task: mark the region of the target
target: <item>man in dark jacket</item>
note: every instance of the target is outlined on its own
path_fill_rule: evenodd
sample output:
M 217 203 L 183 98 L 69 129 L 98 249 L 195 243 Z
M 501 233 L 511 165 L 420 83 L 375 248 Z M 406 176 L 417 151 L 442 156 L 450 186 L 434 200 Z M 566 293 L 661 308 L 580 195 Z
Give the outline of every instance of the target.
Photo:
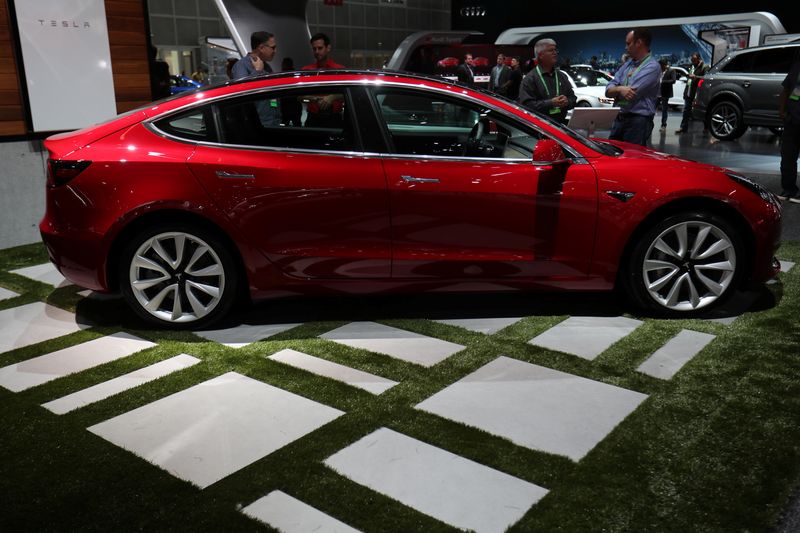
M 519 103 L 529 109 L 550 117 L 563 124 L 567 123 L 566 117 L 569 110 L 575 107 L 576 99 L 569 77 L 557 68 L 558 54 L 555 41 L 551 39 L 542 39 L 534 45 L 534 52 L 537 59 L 537 65 L 523 79 L 519 94 Z
M 800 191 L 797 184 L 797 163 L 800 152 L 800 57 L 796 56 L 788 74 L 782 83 L 782 90 L 779 97 L 779 115 L 784 121 L 784 128 L 781 146 L 781 176 L 782 192 L 777 196 L 794 203 L 800 203 Z
M 663 57 L 659 62 L 662 72 L 660 91 L 660 100 L 662 108 L 662 116 L 660 132 L 665 132 L 666 130 L 669 106 L 669 101 L 674 95 L 674 85 L 677 79 L 677 72 L 669 67 L 668 61 Z
M 686 86 L 684 90 L 684 105 L 683 116 L 680 128 L 674 133 L 680 134 L 688 132 L 689 123 L 692 118 L 692 103 L 695 97 L 700 79 L 708 72 L 709 68 L 702 60 L 698 52 L 694 52 L 691 56 L 692 67 L 690 67 Z
M 470 86 L 474 86 L 474 69 L 473 57 L 471 53 L 466 53 L 463 62 L 458 66 L 456 70 L 458 81 Z
M 508 87 L 507 83 L 510 75 L 510 68 L 505 63 L 506 56 L 500 52 L 497 57 L 497 64 L 492 69 L 490 74 L 489 89 L 492 91 L 505 96 Z

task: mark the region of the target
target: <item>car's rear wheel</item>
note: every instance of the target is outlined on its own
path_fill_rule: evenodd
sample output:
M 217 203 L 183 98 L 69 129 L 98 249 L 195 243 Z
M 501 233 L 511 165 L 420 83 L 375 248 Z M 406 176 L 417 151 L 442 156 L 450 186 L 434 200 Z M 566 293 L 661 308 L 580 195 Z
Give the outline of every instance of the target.
M 577 102 L 576 107 L 581 107 L 585 108 L 592 107 L 592 105 L 590 102 L 586 101 L 579 101 L 581 102 Z
M 723 140 L 732 140 L 740 137 L 746 131 L 741 108 L 735 102 L 724 100 L 715 103 L 712 107 L 709 116 L 709 128 L 712 135 L 718 139 Z
M 221 318 L 229 311 L 235 300 L 238 282 L 234 260 L 227 248 L 217 236 L 206 230 L 180 224 L 167 224 L 150 227 L 136 235 L 125 248 L 121 257 L 119 276 L 122 292 L 127 302 L 140 317 L 161 327 L 178 328 L 198 328 L 207 326 Z
M 691 316 L 705 312 L 721 304 L 734 293 L 743 273 L 745 261 L 742 241 L 733 225 L 718 215 L 696 212 L 688 212 L 670 216 L 654 225 L 643 234 L 632 250 L 626 272 L 626 289 L 633 300 L 640 308 L 668 316 Z

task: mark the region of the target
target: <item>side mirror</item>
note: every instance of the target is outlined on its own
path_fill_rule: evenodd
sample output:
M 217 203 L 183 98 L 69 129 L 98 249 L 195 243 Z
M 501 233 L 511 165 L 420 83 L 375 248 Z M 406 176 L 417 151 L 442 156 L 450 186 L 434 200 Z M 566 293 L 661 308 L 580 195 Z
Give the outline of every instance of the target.
M 564 152 L 560 144 L 551 139 L 542 139 L 537 142 L 534 149 L 532 158 L 534 163 L 551 164 L 558 162 L 562 162 L 566 160 Z

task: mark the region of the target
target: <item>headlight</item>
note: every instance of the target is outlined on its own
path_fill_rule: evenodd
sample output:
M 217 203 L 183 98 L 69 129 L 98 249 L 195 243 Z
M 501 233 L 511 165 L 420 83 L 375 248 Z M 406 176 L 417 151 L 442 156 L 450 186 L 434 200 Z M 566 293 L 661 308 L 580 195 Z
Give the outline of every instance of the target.
M 765 201 L 778 205 L 780 205 L 776 196 L 764 187 L 745 176 L 731 172 L 724 173 L 732 180 L 753 192 L 759 196 Z
M 613 105 L 614 101 L 614 99 L 613 98 L 599 97 L 599 99 L 600 103 L 605 104 Z

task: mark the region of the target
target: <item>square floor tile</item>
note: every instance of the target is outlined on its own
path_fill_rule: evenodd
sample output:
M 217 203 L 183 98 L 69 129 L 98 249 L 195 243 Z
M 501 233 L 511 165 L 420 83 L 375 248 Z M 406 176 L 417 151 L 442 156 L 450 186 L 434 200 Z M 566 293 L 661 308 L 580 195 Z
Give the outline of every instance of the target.
M 53 286 L 57 288 L 71 285 L 56 268 L 53 264 L 48 262 L 48 263 L 17 269 L 9 272 L 16 274 Z
M 0 385 L 12 391 L 17 392 L 78 372 L 83 371 L 125 357 L 142 350 L 155 346 L 155 344 L 126 333 L 116 333 L 17 363 L 0 368 Z
M 536 365 L 502 356 L 493 361 L 417 405 L 418 409 L 483 430 L 489 433 L 506 438 L 518 445 L 579 460 L 604 438 L 648 396 L 643 394 Z
M 575 355 L 590 360 L 594 359 L 609 347 L 634 331 L 643 322 L 625 317 L 570 317 L 529 341 L 530 344 Z
M 347 478 L 397 500 L 406 505 L 455 527 L 482 532 L 502 532 L 517 521 L 547 493 L 546 489 L 386 428 L 381 428 L 326 459 L 325 464 Z
M 783 272 L 789 272 L 795 265 L 795 263 L 790 261 L 782 261 L 782 260 L 778 262 L 780 262 L 781 270 Z
M 338 410 L 234 372 L 230 372 L 88 428 L 92 432 L 164 469 L 177 477 L 204 488 L 279 449 L 344 414 Z
M 293 323 L 291 324 L 274 324 L 252 325 L 245 324 L 230 328 L 218 330 L 196 331 L 194 333 L 203 338 L 220 343 L 233 348 L 240 348 L 283 332 L 301 325 L 300 323 Z
M 513 318 L 503 317 L 501 318 L 482 318 L 460 319 L 456 319 L 434 320 L 436 322 L 448 325 L 460 327 L 475 332 L 491 335 L 523 319 L 520 317 Z
M 8 299 L 19 296 L 19 294 L 17 293 L 4 288 L 0 287 L 0 301 Z
M 359 533 L 357 530 L 338 520 L 277 489 L 242 509 L 244 514 L 267 524 L 283 533 L 306 533 L 310 532 L 339 533 Z
M 419 334 L 372 322 L 354 322 L 319 336 L 325 339 L 349 346 L 383 354 L 409 362 L 429 367 L 464 349 L 464 346 Z
M 167 375 L 173 372 L 187 368 L 199 363 L 201 360 L 186 354 L 176 356 L 110 380 L 76 392 L 42 405 L 55 414 L 63 414 L 122 392 Z
M 638 371 L 660 379 L 670 379 L 689 361 L 711 342 L 715 339 L 715 335 L 687 330 L 682 330 L 655 352 L 638 367 Z
M 270 359 L 326 377 L 340 381 L 375 394 L 380 394 L 397 384 L 397 382 L 333 362 L 290 349 L 284 349 L 268 357 Z
M 29 304 L 0 311 L 0 353 L 34 344 L 79 331 L 90 326 L 78 323 L 74 314 L 40 302 L 35 302 Z

